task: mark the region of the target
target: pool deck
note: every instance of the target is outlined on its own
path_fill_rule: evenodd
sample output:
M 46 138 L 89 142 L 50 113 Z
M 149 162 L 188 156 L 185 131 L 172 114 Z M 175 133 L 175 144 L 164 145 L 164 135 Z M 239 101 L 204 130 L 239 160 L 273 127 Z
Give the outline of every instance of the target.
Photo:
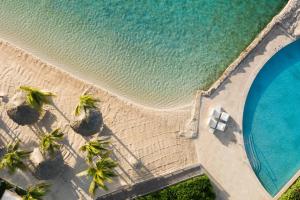
M 224 73 L 224 74 L 209 90 L 202 93 L 199 98 L 200 103 L 198 137 L 195 141 L 196 150 L 199 161 L 214 182 L 218 189 L 217 193 L 218 199 L 247 200 L 258 200 L 277 199 L 278 196 L 272 198 L 263 187 L 254 173 L 247 157 L 243 141 L 242 124 L 244 104 L 249 90 L 257 74 L 267 61 L 281 48 L 294 41 L 300 36 L 300 2 L 292 0 L 288 4 L 280 14 L 275 17 L 259 36 Z M 208 129 L 208 122 L 212 109 L 218 106 L 220 106 L 231 115 L 228 128 L 225 133 L 220 132 L 210 133 Z M 282 190 L 287 189 L 291 183 L 288 183 Z

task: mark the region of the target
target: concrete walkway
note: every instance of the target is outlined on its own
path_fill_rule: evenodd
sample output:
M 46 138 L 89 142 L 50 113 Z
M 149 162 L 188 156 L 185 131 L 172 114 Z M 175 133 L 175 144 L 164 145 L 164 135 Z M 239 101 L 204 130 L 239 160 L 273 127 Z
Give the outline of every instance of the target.
M 135 197 L 144 195 L 145 194 L 160 190 L 169 186 L 177 183 L 191 178 L 203 174 L 203 172 L 200 165 L 193 165 L 191 166 L 181 170 L 176 171 L 167 175 L 153 178 L 136 184 L 131 187 L 125 187 L 112 193 L 97 198 L 97 200 L 112 200 L 131 199 Z
M 265 34 L 256 47 L 250 51 L 248 55 L 239 63 L 237 67 L 223 82 L 220 86 L 209 95 L 201 96 L 201 101 L 199 125 L 199 135 L 195 142 L 199 161 L 210 175 L 212 179 L 219 187 L 218 194 L 218 199 L 247 200 L 264 200 L 273 199 L 266 191 L 260 183 L 253 171 L 247 157 L 244 146 L 242 128 L 242 123 L 244 104 L 250 87 L 258 72 L 270 58 L 280 49 L 295 40 L 300 32 L 299 17 L 299 2 L 295 1 L 290 1 L 290 3 L 296 2 L 292 11 L 281 16 L 276 21 L 269 32 Z M 232 117 L 230 124 L 225 133 L 217 132 L 213 134 L 208 132 L 208 120 L 212 110 L 217 106 L 222 106 Z

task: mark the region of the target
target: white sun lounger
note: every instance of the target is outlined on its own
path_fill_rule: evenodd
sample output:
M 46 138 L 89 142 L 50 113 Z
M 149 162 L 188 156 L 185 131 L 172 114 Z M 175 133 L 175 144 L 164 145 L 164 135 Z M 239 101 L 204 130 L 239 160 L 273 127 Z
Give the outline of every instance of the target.
M 224 132 L 226 128 L 226 124 L 222 122 L 218 122 L 216 129 L 220 131 Z
M 230 115 L 228 113 L 224 112 L 222 112 L 220 118 L 220 120 L 224 121 L 222 122 L 227 122 L 229 119 Z
M 218 123 L 216 119 L 212 118 L 211 118 L 209 122 L 209 127 L 213 129 L 215 129 L 217 127 L 217 123 Z
M 217 122 L 218 123 L 216 119 L 212 117 L 212 119 L 211 117 L 208 124 L 209 126 L 209 131 L 210 133 L 214 133 L 215 130 L 217 126 Z
M 216 118 L 214 119 L 219 119 L 221 115 L 221 107 L 218 107 L 214 109 L 212 115 L 212 117 Z

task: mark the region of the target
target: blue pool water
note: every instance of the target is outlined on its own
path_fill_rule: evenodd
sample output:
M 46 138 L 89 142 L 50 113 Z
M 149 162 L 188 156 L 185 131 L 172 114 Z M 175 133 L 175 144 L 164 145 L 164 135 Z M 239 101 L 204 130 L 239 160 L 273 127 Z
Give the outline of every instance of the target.
M 114 92 L 146 105 L 158 107 L 170 107 L 190 103 L 196 90 L 205 88 L 217 79 L 224 70 L 255 37 L 270 20 L 285 4 L 288 0 L 144 0 L 1 0 L 0 5 L 0 37 L 10 40 L 24 48 L 41 54 L 40 57 L 55 61 L 60 67 Z
M 290 179 L 300 168 L 300 39 L 284 48 L 274 55 L 265 65 L 259 73 L 253 83 L 250 90 L 245 104 L 243 122 L 244 140 L 247 154 L 253 169 L 262 184 L 270 194 L 274 196 Z

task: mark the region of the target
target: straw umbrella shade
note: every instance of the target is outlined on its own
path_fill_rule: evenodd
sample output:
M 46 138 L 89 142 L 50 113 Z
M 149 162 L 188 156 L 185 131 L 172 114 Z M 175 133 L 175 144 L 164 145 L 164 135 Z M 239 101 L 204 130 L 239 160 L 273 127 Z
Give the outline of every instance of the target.
M 16 123 L 20 125 L 30 125 L 35 123 L 39 120 L 41 113 L 43 105 L 49 103 L 49 98 L 53 96 L 54 96 L 54 94 L 50 92 L 45 92 L 35 88 L 25 86 L 21 86 L 19 92 L 15 94 L 10 102 L 9 101 L 7 112 L 8 116 Z
M 63 139 L 63 133 L 61 133 L 59 129 L 56 129 L 50 133 L 45 134 L 40 138 L 41 140 L 39 148 L 34 148 L 34 149 L 30 157 L 34 167 L 33 171 L 33 175 L 39 179 L 47 180 L 53 178 L 57 177 L 62 171 L 64 166 L 64 162 L 63 157 L 60 151 L 59 152 L 61 144 L 57 143 Z
M 76 118 L 71 124 L 72 129 L 76 132 L 84 136 L 90 136 L 95 134 L 99 132 L 103 126 L 103 120 L 102 115 L 98 108 L 96 107 L 96 103 L 100 101 L 94 98 L 90 95 L 81 95 L 80 98 L 79 104 L 77 106 L 75 110 L 75 114 Z

